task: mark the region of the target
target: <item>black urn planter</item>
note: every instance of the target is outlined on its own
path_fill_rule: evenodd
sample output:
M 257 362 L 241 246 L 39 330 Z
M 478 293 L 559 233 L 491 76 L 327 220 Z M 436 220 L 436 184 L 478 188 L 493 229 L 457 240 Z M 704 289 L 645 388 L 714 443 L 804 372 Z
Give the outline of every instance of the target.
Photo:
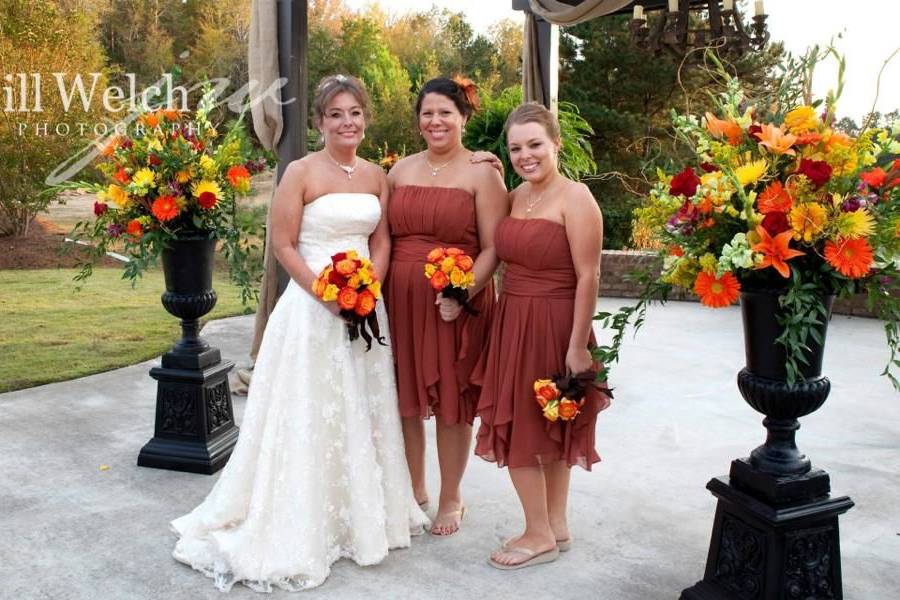
M 211 285 L 216 240 L 198 236 L 175 240 L 161 253 L 166 289 L 162 296 L 162 304 L 170 314 L 181 319 L 182 337 L 162 358 L 161 366 L 152 368 L 149 374 L 158 381 L 154 437 L 141 449 L 138 459 L 139 466 L 208 474 L 216 472 L 226 463 L 237 440 L 238 430 L 234 422 L 228 374 L 235 364 L 230 361 L 223 361 L 219 350 L 211 346 L 199 336 L 200 318 L 215 307 L 217 296 Z
M 784 289 L 749 285 L 745 282 L 741 296 L 746 358 L 746 366 L 737 376 L 738 387 L 746 403 L 765 416 L 763 423 L 767 430 L 766 442 L 753 450 L 748 458 L 733 460 L 729 476 L 715 477 L 706 486 L 718 499 L 704 579 L 681 593 L 682 600 L 841 600 L 842 594 L 838 516 L 851 508 L 854 504 L 847 496 L 831 498 L 829 476 L 824 470 L 813 468 L 809 459 L 797 449 L 795 435 L 799 427 L 798 419 L 820 408 L 830 392 L 830 381 L 821 375 L 824 346 L 813 343 L 805 357 L 809 363 L 800 369 L 805 379 L 790 386 L 787 381 L 785 348 L 774 341 L 783 333 L 777 318 L 780 313 L 778 298 Z M 822 299 L 830 315 L 833 297 L 827 296 Z M 828 322 L 819 329 L 824 342 Z

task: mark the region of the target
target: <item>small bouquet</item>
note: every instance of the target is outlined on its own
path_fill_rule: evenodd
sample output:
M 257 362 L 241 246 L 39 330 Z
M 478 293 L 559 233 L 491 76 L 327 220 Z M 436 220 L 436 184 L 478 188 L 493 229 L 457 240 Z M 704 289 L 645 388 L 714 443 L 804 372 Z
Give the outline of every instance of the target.
M 570 421 L 575 419 L 584 403 L 584 399 L 587 387 L 594 384 L 597 374 L 591 371 L 575 375 L 555 375 L 549 379 L 537 379 L 533 385 L 536 400 L 542 409 L 543 415 L 546 419 L 552 422 L 559 420 Z
M 458 248 L 444 248 L 438 247 L 428 253 L 424 272 L 433 289 L 444 297 L 456 300 L 469 315 L 477 315 L 478 311 L 470 306 L 468 302 L 468 288 L 473 287 L 475 283 L 473 270 L 474 263 L 473 259 Z
M 350 341 L 362 337 L 366 343 L 366 352 L 371 349 L 373 338 L 382 346 L 386 345 L 380 331 L 375 310 L 377 302 L 381 295 L 381 284 L 375 274 L 371 261 L 361 257 L 353 249 L 333 255 L 331 264 L 325 267 L 312 285 L 313 293 L 326 302 L 336 301 L 340 309 L 340 315 L 346 320 Z

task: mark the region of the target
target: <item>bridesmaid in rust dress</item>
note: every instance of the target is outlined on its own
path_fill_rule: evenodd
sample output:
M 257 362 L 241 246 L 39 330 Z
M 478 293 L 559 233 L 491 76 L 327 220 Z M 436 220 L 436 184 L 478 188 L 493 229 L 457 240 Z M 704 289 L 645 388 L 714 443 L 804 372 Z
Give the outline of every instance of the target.
M 508 199 L 501 175 L 489 162 L 473 162 L 473 154 L 462 145 L 462 130 L 469 116 L 477 109 L 477 94 L 471 81 L 440 78 L 425 83 L 415 104 L 419 129 L 428 149 L 403 159 L 392 168 L 389 178 L 393 190 L 389 205 L 389 222 L 392 238 L 392 253 L 385 293 L 395 359 L 399 401 L 408 464 L 417 501 L 425 508 L 429 500 L 425 482 L 425 441 L 424 420 L 435 415 L 437 446 L 441 483 L 438 508 L 431 532 L 436 535 L 451 535 L 458 530 L 465 511 L 459 487 L 470 452 L 478 390 L 470 382 L 470 376 L 484 346 L 495 303 L 492 275 L 498 263 L 493 247 L 494 228 L 508 212 Z M 438 247 L 458 247 L 474 259 L 475 288 L 470 289 L 470 305 L 479 313 L 475 316 L 465 313 L 455 300 L 442 298 L 433 291 L 423 273 L 427 253 Z
M 477 413 L 481 420 L 475 453 L 508 469 L 525 515 L 525 530 L 491 555 L 490 564 L 501 569 L 515 569 L 554 560 L 572 544 L 566 516 L 570 469 L 575 464 L 587 470 L 600 459 L 593 445 L 597 413 L 609 405 L 607 396 L 591 386 L 580 413 L 571 421 L 547 421 L 533 391 L 534 380 L 564 373 L 582 373 L 594 368 L 588 346 L 593 344 L 592 321 L 598 290 L 603 217 L 587 186 L 566 179 L 556 167 L 561 135 L 556 117 L 540 104 L 524 104 L 511 113 L 506 124 L 508 148 L 515 171 L 526 181 L 512 192 L 512 214 L 501 222 L 494 237 L 498 257 L 506 264 L 499 302 L 492 326 L 488 348 L 472 378 L 482 387 Z

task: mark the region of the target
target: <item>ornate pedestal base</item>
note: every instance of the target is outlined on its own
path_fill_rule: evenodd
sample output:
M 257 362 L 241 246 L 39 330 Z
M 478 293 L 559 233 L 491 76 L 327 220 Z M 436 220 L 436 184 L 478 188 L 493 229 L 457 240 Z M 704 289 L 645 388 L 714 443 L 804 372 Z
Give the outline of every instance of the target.
M 839 600 L 843 598 L 841 572 L 838 516 L 851 508 L 854 503 L 846 496 L 831 498 L 827 472 L 815 469 L 803 475 L 780 477 L 765 474 L 753 469 L 747 458 L 732 462 L 731 477 L 713 478 L 706 487 L 719 499 L 715 517 L 704 579 L 682 593 L 681 600 Z
M 201 354 L 186 356 L 171 352 L 163 357 L 162 366 L 151 369 L 150 374 L 158 383 L 154 437 L 141 449 L 137 464 L 141 466 L 204 474 L 212 474 L 222 468 L 229 458 L 238 436 L 238 429 L 235 424 L 227 375 L 234 365 L 232 361 L 222 361 L 218 350 L 212 348 Z

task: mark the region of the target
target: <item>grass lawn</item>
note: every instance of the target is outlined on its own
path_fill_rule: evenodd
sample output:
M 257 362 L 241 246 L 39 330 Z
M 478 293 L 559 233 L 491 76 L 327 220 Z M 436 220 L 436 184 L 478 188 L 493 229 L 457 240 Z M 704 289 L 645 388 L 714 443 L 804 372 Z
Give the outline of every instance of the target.
M 164 285 L 161 271 L 148 272 L 134 289 L 129 282 L 121 279 L 121 269 L 97 269 L 80 291 L 75 291 L 74 270 L 0 270 L 0 393 L 83 376 L 133 364 L 161 355 L 180 338 L 179 320 L 165 312 L 160 300 Z M 248 311 L 241 304 L 238 289 L 229 283 L 227 274 L 217 272 L 213 280 L 219 302 L 204 320 L 243 314 Z

